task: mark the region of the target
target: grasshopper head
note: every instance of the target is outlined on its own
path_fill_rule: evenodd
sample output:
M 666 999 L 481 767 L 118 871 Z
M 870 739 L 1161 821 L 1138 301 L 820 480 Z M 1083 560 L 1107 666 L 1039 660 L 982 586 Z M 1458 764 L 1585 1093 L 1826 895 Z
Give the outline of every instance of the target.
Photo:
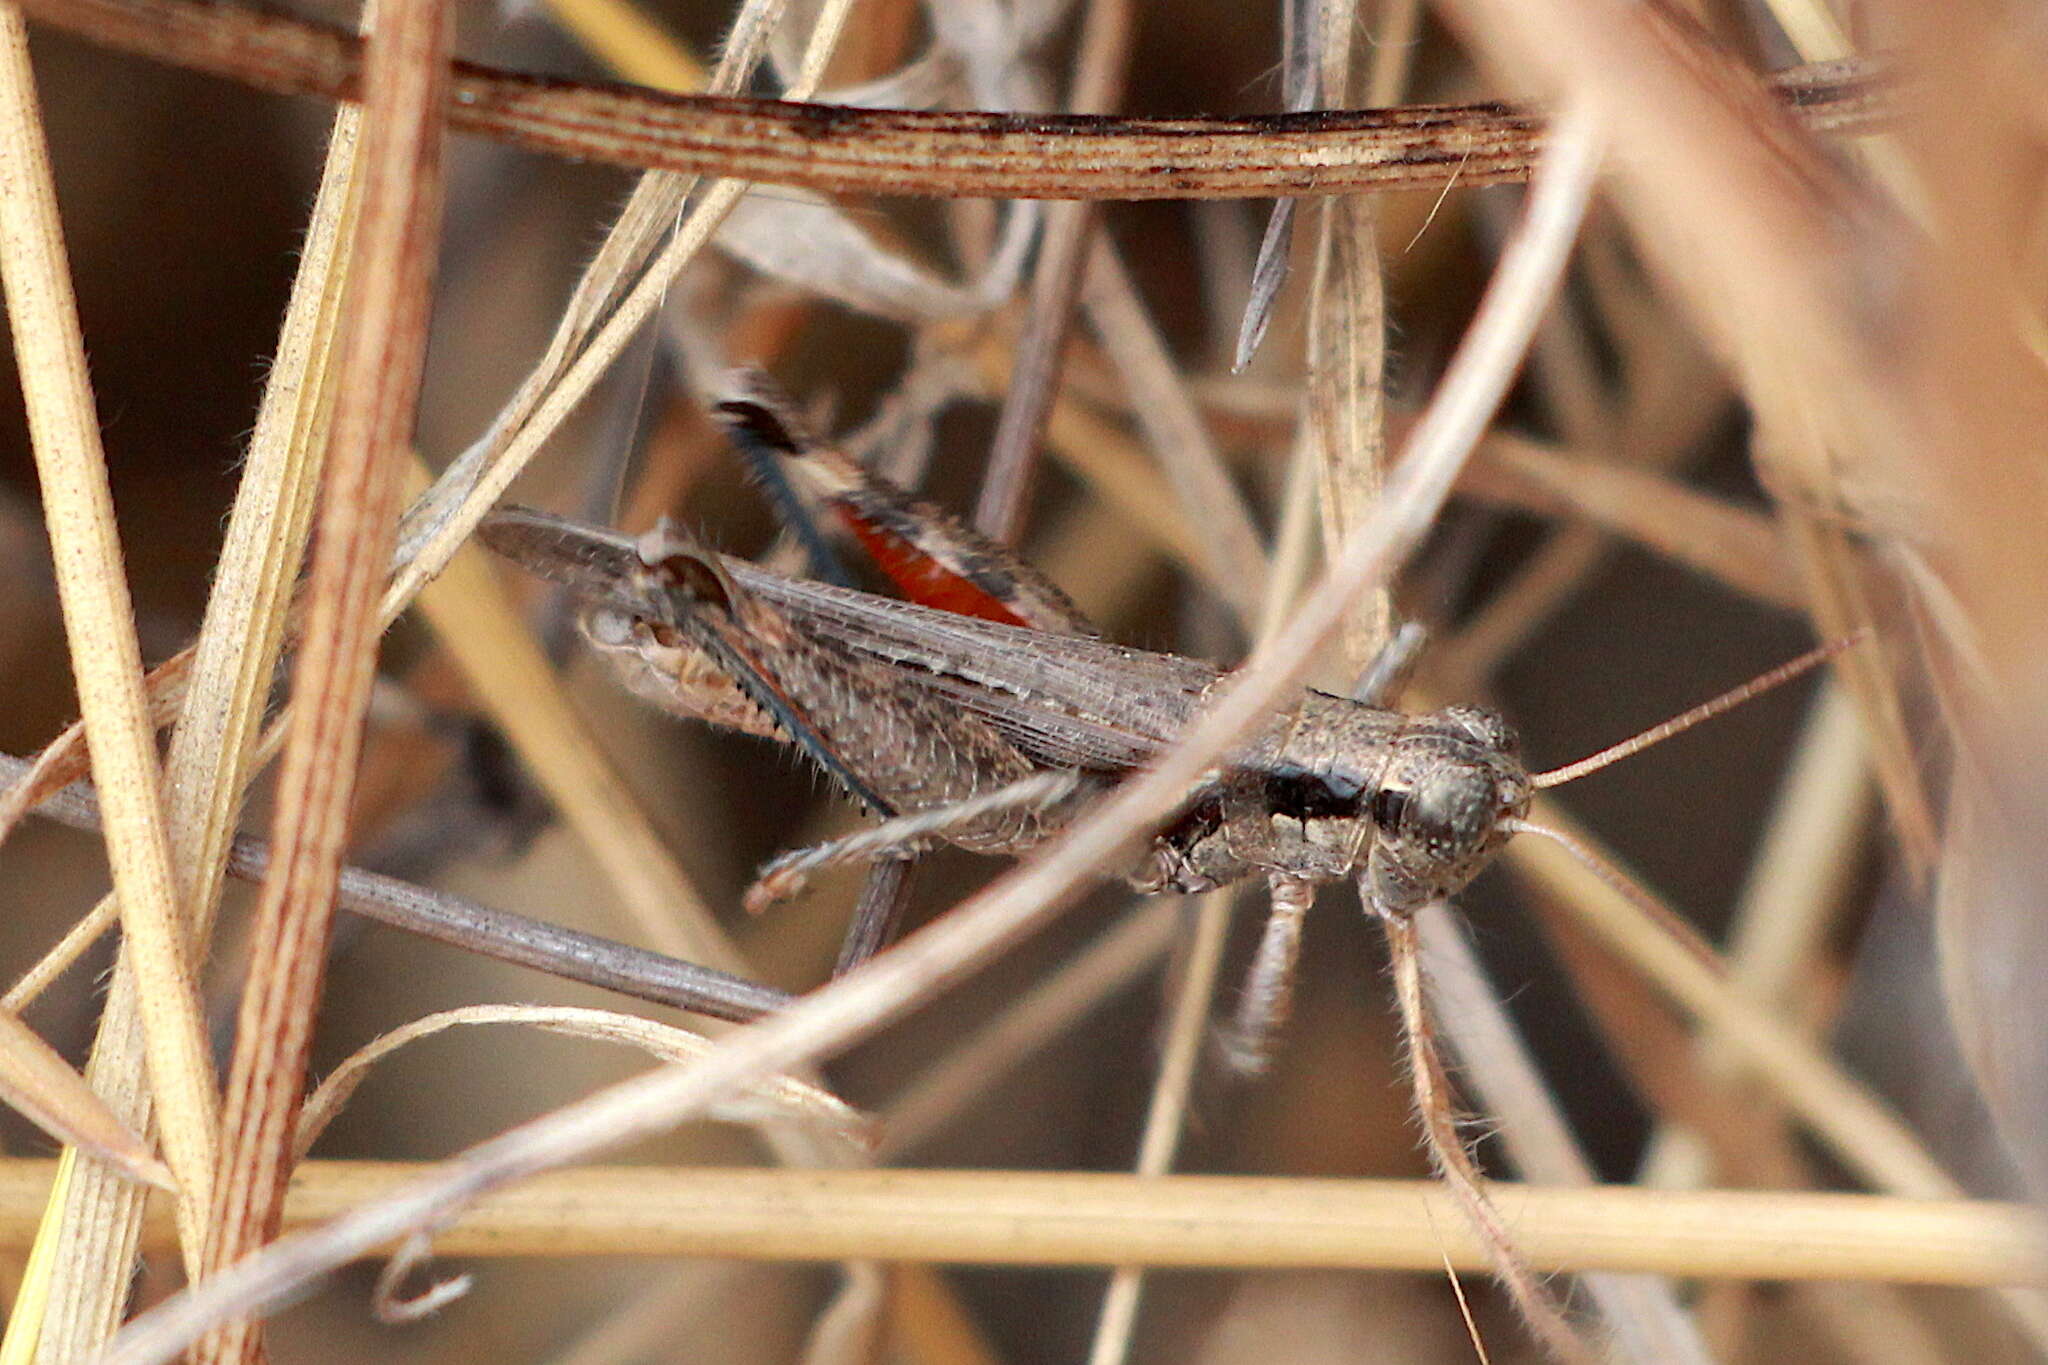
M 1419 717 L 1400 738 L 1366 809 L 1376 831 L 1368 864 L 1377 909 L 1409 914 L 1428 901 L 1456 893 L 1476 875 L 1511 834 L 1511 822 L 1525 816 L 1533 791 L 1513 732 L 1497 714 L 1475 707 L 1453 706 Z

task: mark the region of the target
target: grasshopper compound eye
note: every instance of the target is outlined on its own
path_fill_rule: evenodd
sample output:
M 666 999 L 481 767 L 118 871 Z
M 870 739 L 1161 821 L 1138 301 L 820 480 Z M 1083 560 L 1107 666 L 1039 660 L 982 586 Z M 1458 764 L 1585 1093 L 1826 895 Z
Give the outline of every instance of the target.
M 1431 858 L 1454 866 L 1485 852 L 1504 812 L 1500 803 L 1501 785 L 1493 766 L 1482 763 L 1450 762 L 1437 766 L 1398 803 L 1399 819 L 1390 834 L 1421 849 Z

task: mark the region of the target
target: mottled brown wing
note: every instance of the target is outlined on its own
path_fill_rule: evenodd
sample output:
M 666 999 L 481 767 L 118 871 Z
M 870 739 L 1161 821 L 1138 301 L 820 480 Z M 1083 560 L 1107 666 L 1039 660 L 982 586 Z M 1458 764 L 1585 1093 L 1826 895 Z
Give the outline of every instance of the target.
M 1044 766 L 1112 772 L 1147 762 L 1187 727 L 1219 672 L 1200 661 L 970 618 L 853 590 L 786 578 L 739 560 L 725 559 L 724 566 L 742 588 L 780 607 L 796 625 L 855 653 L 890 665 L 905 686 L 935 693 L 982 716 Z M 508 508 L 493 513 L 480 528 L 480 538 L 491 548 L 591 600 L 640 616 L 660 616 L 660 606 L 647 600 L 633 539 L 528 509 Z

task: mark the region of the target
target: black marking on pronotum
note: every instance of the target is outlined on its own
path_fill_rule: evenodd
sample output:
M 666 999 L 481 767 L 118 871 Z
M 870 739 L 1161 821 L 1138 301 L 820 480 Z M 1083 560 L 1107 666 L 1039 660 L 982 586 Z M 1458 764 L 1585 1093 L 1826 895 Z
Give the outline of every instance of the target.
M 1355 777 L 1328 770 L 1313 770 L 1294 765 L 1285 765 L 1262 774 L 1265 799 L 1274 812 L 1304 821 L 1324 819 L 1351 819 L 1358 816 L 1363 788 Z

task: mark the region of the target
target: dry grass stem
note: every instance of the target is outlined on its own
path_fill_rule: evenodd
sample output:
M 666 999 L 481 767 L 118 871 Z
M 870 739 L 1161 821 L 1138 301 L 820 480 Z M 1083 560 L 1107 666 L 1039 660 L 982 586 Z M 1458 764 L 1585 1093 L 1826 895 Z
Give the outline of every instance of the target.
M 1134 908 L 1121 924 L 1101 937 L 1090 949 L 1014 1004 L 998 1021 L 960 1042 L 943 1061 L 916 1077 L 894 1097 L 882 1115 L 883 1143 L 877 1157 L 885 1159 L 914 1150 L 1024 1058 L 1062 1035 L 1090 1010 L 1160 961 L 1179 931 L 1182 906 L 1171 898 L 1160 898 Z
M 1528 177 L 1543 133 L 1535 117 L 1492 104 L 1202 119 L 870 110 L 705 96 L 690 97 L 521 76 L 458 64 L 450 127 L 559 155 L 680 173 L 719 175 L 830 192 L 1047 199 L 1252 198 L 1483 185 Z M 38 19 L 111 45 L 285 93 L 355 98 L 360 60 L 354 35 L 297 20 L 176 0 L 31 0 L 22 8 Z M 1786 106 L 1818 130 L 1854 132 L 1882 123 L 1894 112 L 1885 81 L 1864 64 L 1849 62 L 1797 69 L 1781 77 Z M 1091 154 L 1083 167 L 1045 149 L 1045 134 L 1064 130 L 1088 136 Z
M 1753 875 L 1738 905 L 1726 955 L 1730 978 L 1759 1001 L 1797 1016 L 1796 995 L 1811 969 L 1822 959 L 1833 915 L 1840 912 L 1866 834 L 1875 794 L 1854 706 L 1839 687 L 1830 686 L 1815 701 L 1803 741 L 1780 790 Z M 1653 1186 L 1683 1188 L 1704 1184 L 1710 1175 L 1699 1146 L 1668 1130 L 1652 1136 L 1638 1178 Z M 1708 1043 L 1704 1063 L 1714 1073 L 1727 1074 L 1731 1060 L 1724 1049 Z
M 1087 203 L 1073 202 L 1048 209 L 1042 224 L 1021 334 L 1017 340 L 1010 378 L 987 457 L 974 517 L 975 528 L 999 541 L 1013 542 L 1022 520 L 1046 421 L 1053 405 L 1084 275 L 1099 267 L 1090 262 L 1097 212 Z M 1134 27 L 1133 0 L 1092 0 L 1085 8 L 1068 108 L 1080 113 L 1106 113 L 1118 105 L 1124 83 Z
M 1233 483 L 1156 326 L 1149 319 L 1124 266 L 1110 245 L 1097 244 L 1086 290 L 1086 308 L 1101 345 L 1122 376 L 1134 418 L 1145 435 L 1186 525 L 1203 528 L 1197 539 L 1211 580 L 1228 588 L 1224 598 L 1242 622 L 1255 620 L 1264 590 L 1266 560 L 1253 517 Z
M 1134 1170 L 1139 1178 L 1153 1178 L 1169 1173 L 1178 1150 L 1192 1092 L 1209 1034 L 1211 1013 L 1236 895 L 1228 890 L 1209 893 L 1196 902 L 1193 933 L 1177 981 L 1167 1019 L 1166 1044 L 1152 1088 Z M 1117 1267 L 1105 1290 L 1088 1359 L 1090 1365 L 1121 1365 L 1128 1357 L 1143 1291 L 1143 1271 L 1133 1264 Z
M 1333 1267 L 1440 1272 L 1446 1255 L 1460 1271 L 1488 1270 L 1485 1248 L 1464 1224 L 1448 1191 L 1433 1181 L 961 1171 L 799 1171 L 595 1166 L 540 1175 L 486 1196 L 436 1234 L 436 1249 L 449 1256 L 703 1256 L 831 1261 L 854 1255 L 986 1265 L 1144 1264 L 1159 1267 Z M 2048 1284 L 2048 1249 L 2033 1211 L 2014 1204 L 1806 1192 L 1660 1192 L 1622 1186 L 1565 1189 L 1497 1182 L 1490 1187 L 1531 1265 L 1546 1273 L 1590 1270 L 1767 1280 L 1854 1280 L 1966 1286 Z M 424 1168 L 413 1164 L 310 1160 L 302 1168 L 288 1206 L 294 1234 L 342 1218 L 416 1180 Z M 54 1163 L 19 1158 L 0 1161 L 0 1241 L 24 1245 Z M 170 1231 L 160 1219 L 152 1226 L 152 1245 L 167 1246 Z
M 391 556 L 423 367 L 441 213 L 441 121 L 453 19 L 432 0 L 397 0 L 381 11 L 370 40 L 366 82 L 360 215 L 351 247 L 350 313 L 341 326 L 335 384 L 337 396 L 309 576 L 306 634 L 293 669 L 294 718 L 282 765 L 273 840 L 275 860 L 264 882 L 224 1106 L 224 1137 L 208 1228 L 207 1263 L 212 1270 L 231 1263 L 276 1233 L 318 1007 L 381 627 L 376 607 Z M 260 1359 L 260 1337 L 254 1323 L 238 1323 L 200 1344 L 200 1359 L 226 1363 Z
M 1697 942 L 1671 933 L 1669 910 L 1653 916 L 1642 907 L 1653 900 L 1639 887 L 1620 890 L 1613 860 L 1559 811 L 1539 804 L 1537 822 L 1590 851 L 1611 870 L 1598 874 L 1560 844 L 1547 839 L 1518 839 L 1506 854 L 1511 866 L 1546 894 L 1557 896 L 1594 935 L 1643 974 L 1644 979 L 1711 1031 L 1723 1046 L 1738 1049 L 1744 1060 L 1849 1168 L 1878 1188 L 1913 1198 L 1950 1198 L 1959 1193 L 1954 1181 L 1935 1164 L 1918 1138 L 1866 1088 L 1848 1076 L 1799 1031 L 1753 1001 L 1712 962 L 1702 959 Z
M 472 952 L 660 1004 L 736 1021 L 750 1020 L 787 1003 L 785 994 L 736 976 L 532 918 L 486 907 L 464 898 L 353 867 L 341 869 L 335 901 L 340 909 Z M 109 902 L 102 902 L 0 1000 L 0 1010 L 18 1011 L 111 925 Z M 72 788 L 44 803 L 37 814 L 77 828 L 98 829 L 99 811 L 90 789 Z M 227 848 L 224 870 L 230 877 L 260 882 L 272 861 L 267 842 L 238 835 Z M 27 764 L 0 756 L 0 774 Z
M 122 915 L 150 1082 L 159 1106 L 166 1156 L 180 1188 L 180 1221 L 187 1256 L 196 1261 L 214 1155 L 216 1108 L 212 1064 L 206 1050 L 161 802 L 155 735 L 141 685 L 140 654 L 57 208 L 21 17 L 11 9 L 0 14 L 0 264 L 80 710 L 91 744 L 91 764 L 108 806 L 107 848 Z M 147 1113 L 115 1099 L 115 1114 L 139 1130 Z
M 1477 497 L 1545 515 L 1583 521 L 1700 572 L 1769 605 L 1791 610 L 1803 603 L 1790 579 L 1791 567 L 1776 526 L 1767 516 L 1738 507 L 1654 472 L 1561 452 L 1534 442 L 1498 433 L 1489 437 L 1461 490 Z

